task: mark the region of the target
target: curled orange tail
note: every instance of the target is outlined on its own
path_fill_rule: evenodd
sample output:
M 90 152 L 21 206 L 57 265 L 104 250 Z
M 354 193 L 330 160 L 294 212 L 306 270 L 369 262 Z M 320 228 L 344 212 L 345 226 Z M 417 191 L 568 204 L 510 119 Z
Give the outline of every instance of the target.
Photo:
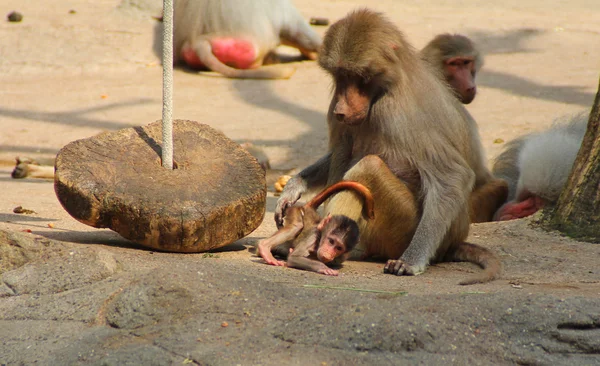
M 352 190 L 359 194 L 363 199 L 363 215 L 369 219 L 374 219 L 374 201 L 370 190 L 362 184 L 354 181 L 340 181 L 326 188 L 321 192 L 315 196 L 312 200 L 305 204 L 305 207 L 309 207 L 315 209 L 319 206 L 332 195 L 344 190 Z

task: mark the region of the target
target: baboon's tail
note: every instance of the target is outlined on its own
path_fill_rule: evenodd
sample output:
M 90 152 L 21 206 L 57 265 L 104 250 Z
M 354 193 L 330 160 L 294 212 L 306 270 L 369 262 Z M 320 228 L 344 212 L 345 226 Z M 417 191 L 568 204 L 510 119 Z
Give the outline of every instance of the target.
M 483 272 L 477 275 L 460 282 L 460 285 L 466 285 L 489 282 L 499 277 L 502 269 L 502 265 L 500 259 L 490 250 L 481 246 L 474 244 L 463 242 L 451 253 L 448 259 L 454 261 L 466 261 L 474 263 L 483 268 Z
M 362 184 L 357 182 L 344 180 L 345 181 L 340 181 L 326 188 L 305 205 L 306 206 L 316 209 L 320 205 L 332 195 L 341 191 L 348 190 L 352 190 L 362 197 L 364 202 L 363 207 L 363 215 L 368 219 L 374 219 L 374 201 L 370 190 Z

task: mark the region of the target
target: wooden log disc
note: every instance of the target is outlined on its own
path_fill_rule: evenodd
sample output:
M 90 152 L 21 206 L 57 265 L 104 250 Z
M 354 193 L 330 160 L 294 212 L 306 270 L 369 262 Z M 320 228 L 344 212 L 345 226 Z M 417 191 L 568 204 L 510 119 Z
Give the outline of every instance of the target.
M 162 129 L 160 120 L 146 126 L 123 129 L 72 142 L 58 152 L 55 168 L 55 192 L 64 209 L 78 221 L 97 228 L 110 228 L 126 238 L 147 247 L 172 252 L 200 252 L 224 246 L 249 234 L 261 224 L 266 208 L 266 191 L 265 174 L 254 157 L 220 132 L 206 125 L 186 120 L 173 120 L 173 146 L 176 169 L 169 170 L 161 166 L 161 153 Z

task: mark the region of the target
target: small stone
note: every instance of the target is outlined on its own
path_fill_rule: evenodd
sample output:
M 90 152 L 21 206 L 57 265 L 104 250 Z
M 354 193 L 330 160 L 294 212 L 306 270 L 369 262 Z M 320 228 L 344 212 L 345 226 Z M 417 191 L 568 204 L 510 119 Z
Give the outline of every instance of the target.
M 37 213 L 35 211 L 24 208 L 22 206 L 18 206 L 13 209 L 13 213 L 20 214 L 33 214 Z
M 327 26 L 329 23 L 329 19 L 321 17 L 313 17 L 310 19 L 310 23 L 311 25 L 322 26 Z
M 23 15 L 20 13 L 16 11 L 12 11 L 14 12 L 9 13 L 7 17 L 8 21 L 11 22 L 21 22 L 23 18 Z

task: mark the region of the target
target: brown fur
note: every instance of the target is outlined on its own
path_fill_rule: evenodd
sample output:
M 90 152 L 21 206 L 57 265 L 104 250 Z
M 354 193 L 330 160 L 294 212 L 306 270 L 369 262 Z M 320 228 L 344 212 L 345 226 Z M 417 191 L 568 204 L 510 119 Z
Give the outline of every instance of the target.
M 343 190 L 351 190 L 360 196 L 364 204 L 362 211 L 366 219 L 372 219 L 374 215 L 374 207 L 373 198 L 370 191 L 362 184 L 350 181 L 340 181 L 326 188 L 303 206 L 293 206 L 285 208 L 285 225 L 278 225 L 279 229 L 274 235 L 258 243 L 258 253 L 268 264 L 277 265 L 287 264 L 274 258 L 271 252 L 281 246 L 286 251 L 293 250 L 287 261 L 288 266 L 330 275 L 337 275 L 337 271 L 329 269 L 323 262 L 332 262 L 337 257 L 345 255 L 354 248 L 358 241 L 358 227 L 352 219 L 342 215 L 329 216 L 324 219 L 316 212 L 317 208 L 332 195 Z M 288 253 L 283 253 L 286 257 Z
M 507 182 L 502 179 L 492 179 L 485 184 L 475 188 L 470 197 L 470 218 L 472 223 L 477 223 L 493 221 L 494 213 L 506 202 L 508 194 L 508 189 Z
M 328 111 L 329 151 L 327 155 L 292 178 L 287 184 L 278 202 L 275 219 L 281 221 L 284 207 L 296 201 L 307 190 L 346 179 L 357 181 L 369 188 L 376 203 L 374 220 L 361 220 L 362 204 L 354 197 L 343 191 L 331 199 L 326 208 L 330 214 L 343 214 L 357 221 L 361 230 L 360 248 L 363 256 L 382 256 L 389 259 L 384 272 L 400 275 L 413 275 L 423 272 L 430 262 L 457 259 L 452 253 L 461 253 L 469 228 L 469 198 L 473 189 L 482 187 L 493 179 L 485 165 L 476 123 L 456 98 L 447 90 L 447 86 L 407 42 L 397 27 L 380 14 L 367 10 L 358 10 L 332 25 L 325 37 L 318 63 L 333 77 L 335 91 Z M 466 258 L 491 269 L 500 267 L 498 258 L 488 251 L 489 257 Z M 479 282 L 490 281 L 490 274 L 484 273 Z
M 496 257 L 489 249 L 470 243 L 462 243 L 461 245 L 455 248 L 454 252 L 450 252 L 448 256 L 448 260 L 459 261 L 466 261 L 479 264 L 483 268 L 483 272 L 460 282 L 461 285 L 467 285 L 491 281 L 497 277 L 498 273 L 500 273 L 502 268 L 500 262 Z

